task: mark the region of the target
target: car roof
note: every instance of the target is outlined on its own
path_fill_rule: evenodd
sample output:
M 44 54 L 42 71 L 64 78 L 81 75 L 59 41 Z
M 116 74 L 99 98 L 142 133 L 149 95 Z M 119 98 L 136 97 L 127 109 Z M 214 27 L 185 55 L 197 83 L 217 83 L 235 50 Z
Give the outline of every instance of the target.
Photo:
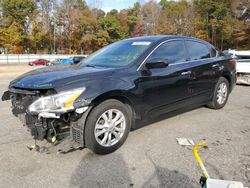
M 189 39 L 198 41 L 209 44 L 210 46 L 211 44 L 203 40 L 197 38 L 186 36 L 169 35 L 151 35 L 149 36 L 145 36 L 137 37 L 126 39 L 124 40 L 129 41 L 146 41 L 144 40 L 151 42 L 159 42 L 167 40 L 176 39 Z

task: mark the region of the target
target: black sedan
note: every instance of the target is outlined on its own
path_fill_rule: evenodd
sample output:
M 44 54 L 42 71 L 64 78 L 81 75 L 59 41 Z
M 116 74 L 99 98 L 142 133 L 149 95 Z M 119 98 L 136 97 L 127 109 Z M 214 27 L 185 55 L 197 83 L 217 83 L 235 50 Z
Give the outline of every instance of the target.
M 139 121 L 148 120 L 163 114 L 185 108 L 191 108 L 205 105 L 214 109 L 220 109 L 226 104 L 230 93 L 234 87 L 236 79 L 235 70 L 235 62 L 228 57 L 224 55 L 213 46 L 205 41 L 190 37 L 172 36 L 148 36 L 123 40 L 112 44 L 96 52 L 85 59 L 79 64 L 71 66 L 60 66 L 38 69 L 23 75 L 12 81 L 9 86 L 9 90 L 4 93 L 2 100 L 12 100 L 12 111 L 14 115 L 20 117 L 30 130 L 33 137 L 39 140 L 47 139 L 49 142 L 60 141 L 68 134 L 74 148 L 87 147 L 99 154 L 105 154 L 115 151 L 124 143 L 130 131 L 139 127 Z

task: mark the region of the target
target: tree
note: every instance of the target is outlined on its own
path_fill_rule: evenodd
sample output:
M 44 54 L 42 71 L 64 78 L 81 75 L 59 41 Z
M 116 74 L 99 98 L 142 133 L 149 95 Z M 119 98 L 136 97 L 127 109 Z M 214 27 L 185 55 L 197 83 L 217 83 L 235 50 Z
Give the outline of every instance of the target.
M 41 23 L 34 21 L 32 23 L 32 29 L 31 33 L 27 36 L 27 41 L 29 44 L 29 52 L 36 53 L 38 53 L 40 51 L 48 52 L 49 51 L 48 48 L 49 47 L 51 46 L 50 41 L 51 39 L 49 34 L 48 36 L 48 31 L 40 29 L 42 24 L 43 23 Z
M 234 25 L 233 30 L 234 30 L 232 38 L 235 40 L 231 40 L 234 42 L 232 46 L 233 46 L 238 49 L 247 50 L 249 50 L 250 46 L 250 2 L 246 0 L 231 0 L 231 10 L 234 18 L 237 18 L 237 20 L 234 20 Z
M 142 7 L 142 16 L 143 24 L 145 27 L 145 33 L 149 35 L 154 33 L 156 26 L 157 23 L 159 18 L 160 12 L 160 8 L 159 4 L 152 0 L 147 3 L 145 3 Z
M 194 6 L 197 19 L 196 18 L 197 23 L 196 28 L 198 30 L 202 30 L 208 36 L 208 40 L 214 44 L 214 45 L 223 49 L 232 45 L 234 29 L 234 24 L 237 22 L 234 22 L 235 18 L 233 18 L 231 9 L 231 5 L 230 1 L 226 0 L 217 1 L 215 0 L 194 0 Z
M 164 0 L 160 1 L 162 8 L 156 29 L 155 33 L 158 34 L 169 34 L 182 35 L 193 36 L 194 34 L 194 22 L 193 24 L 194 17 L 194 13 L 192 5 L 185 0 L 178 1 L 169 1 Z
M 21 24 L 23 27 L 28 21 L 28 20 L 33 14 L 36 9 L 36 5 L 34 1 L 32 0 L 2 0 L 2 5 L 1 3 L 2 8 L 3 16 L 8 18 L 12 21 L 10 22 L 15 22 Z
M 97 8 L 93 8 L 95 9 L 92 9 L 94 16 L 95 14 L 96 19 L 99 19 L 104 17 L 105 16 L 105 12 L 102 10 Z
M 84 35 L 90 34 L 90 35 L 94 33 L 95 32 L 96 24 L 96 19 L 92 11 L 86 5 L 84 1 L 80 0 L 71 1 L 69 0 L 63 0 L 63 4 L 60 8 L 59 13 L 59 23 L 58 23 L 61 27 L 60 32 L 60 36 L 59 41 L 60 39 L 59 47 L 64 50 L 62 51 L 68 51 L 65 53 L 79 53 L 82 51 L 81 40 Z
M 144 26 L 142 22 L 143 21 L 138 21 L 140 22 L 137 22 L 133 29 L 132 33 L 129 35 L 132 37 L 136 37 L 143 36 L 145 33 Z
M 233 48 L 242 49 L 250 49 L 250 2 L 247 0 L 178 0 L 160 0 L 160 2 L 153 0 L 138 0 L 132 7 L 118 11 L 114 9 L 106 13 L 101 8 L 101 0 L 92 0 L 87 3 L 83 0 L 0 0 L 0 48 L 12 53 L 19 53 L 23 52 L 32 53 L 90 53 L 108 44 L 125 38 L 145 35 L 158 34 L 184 35 L 197 37 L 209 41 L 221 49 Z
M 20 24 L 18 23 L 14 22 L 7 28 L 1 28 L 0 31 L 0 47 L 4 49 L 6 49 L 4 50 L 11 53 L 15 53 L 22 52 L 23 50 L 23 49 L 20 44 L 21 44 L 22 39 L 21 30 L 22 28 Z
M 130 36 L 134 36 L 143 35 L 144 33 L 144 29 L 142 29 L 143 25 L 142 20 L 142 8 L 140 3 L 138 2 L 136 3 L 135 3 L 133 8 L 129 9 L 128 8 L 127 15 L 127 23 L 128 31 Z
M 101 30 L 106 30 L 109 35 L 110 42 L 114 42 L 118 40 L 122 39 L 126 37 L 126 33 L 125 33 L 122 31 L 120 23 L 117 17 L 117 15 L 114 11 L 110 11 L 105 17 L 98 20 L 98 25 Z

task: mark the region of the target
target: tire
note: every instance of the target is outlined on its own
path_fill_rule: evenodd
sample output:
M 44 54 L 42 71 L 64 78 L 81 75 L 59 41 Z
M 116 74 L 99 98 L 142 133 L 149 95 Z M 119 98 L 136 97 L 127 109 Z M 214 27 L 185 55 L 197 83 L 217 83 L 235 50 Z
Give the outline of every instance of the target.
M 215 87 L 215 88 L 212 99 L 211 104 L 210 102 L 207 106 L 210 108 L 215 109 L 219 109 L 223 108 L 226 104 L 229 96 L 229 83 L 227 79 L 223 77 L 220 77 Z
M 127 105 L 117 100 L 110 99 L 101 103 L 93 109 L 90 113 L 86 122 L 85 131 L 85 144 L 87 148 L 91 149 L 94 153 L 99 154 L 107 154 L 112 152 L 118 149 L 125 141 L 129 133 L 131 127 L 132 117 L 132 111 L 129 105 Z

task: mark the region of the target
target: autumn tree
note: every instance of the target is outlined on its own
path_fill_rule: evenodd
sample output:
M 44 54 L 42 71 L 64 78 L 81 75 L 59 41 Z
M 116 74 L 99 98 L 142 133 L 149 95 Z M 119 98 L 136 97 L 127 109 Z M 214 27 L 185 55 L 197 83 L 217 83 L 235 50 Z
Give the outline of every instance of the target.
M 234 17 L 238 19 L 233 21 L 235 22 L 233 29 L 234 30 L 233 34 L 234 44 L 233 46 L 238 49 L 249 50 L 250 46 L 250 2 L 246 0 L 231 0 L 231 9 L 233 16 Z
M 182 0 L 177 1 L 173 0 L 160 0 L 160 2 L 153 0 L 146 1 L 142 0 L 137 1 L 133 6 L 119 11 L 114 9 L 106 13 L 101 9 L 102 5 L 101 0 L 88 1 L 89 5 L 83 0 L 0 0 L 0 50 L 10 53 L 64 53 L 68 54 L 91 53 L 96 50 L 111 43 L 125 38 L 156 34 L 178 35 L 193 36 L 209 41 L 221 49 L 235 48 L 240 49 L 250 49 L 250 2 L 247 0 Z
M 178 1 L 173 1 L 161 0 L 160 3 L 161 7 L 162 7 L 155 31 L 156 34 L 163 34 L 182 35 L 193 36 L 194 34 L 194 12 L 192 4 L 191 4 L 184 0 Z
M 23 49 L 21 45 L 22 38 L 21 34 L 21 30 L 22 28 L 20 24 L 15 22 L 14 22 L 8 27 L 0 28 L 0 47 L 4 49 L 8 54 L 8 52 L 13 53 L 19 53 L 23 51 Z
M 3 17 L 2 17 L 0 21 L 1 29 L 0 36 L 1 34 L 1 46 L 6 50 L 11 53 L 18 53 L 22 52 L 26 49 L 27 45 L 26 40 L 24 40 L 26 37 L 29 31 L 30 25 L 30 20 L 34 13 L 36 9 L 35 1 L 31 0 L 2 0 L 1 4 L 2 12 Z
M 69 0 L 64 0 L 62 6 L 60 7 L 59 14 L 59 24 L 61 28 L 59 33 L 60 37 L 59 39 L 60 43 L 59 42 L 59 47 L 63 51 L 67 53 L 80 53 L 82 49 L 82 43 L 81 41 L 85 34 L 91 34 L 95 32 L 96 23 L 96 19 L 93 13 L 88 7 L 85 2 L 86 1 L 78 0 L 73 1 Z
M 206 33 L 208 40 L 218 47 L 222 49 L 225 49 L 224 45 L 226 44 L 231 46 L 231 42 L 227 39 L 233 39 L 233 32 L 232 28 L 234 27 L 235 22 L 233 22 L 234 18 L 232 16 L 230 6 L 230 1 L 226 0 L 217 1 L 215 0 L 194 0 L 194 4 L 196 16 L 197 17 L 196 22 L 197 20 L 198 25 L 196 29 L 200 31 L 201 30 L 205 32 L 203 33 Z
M 145 32 L 147 35 L 154 34 L 155 28 L 156 30 L 156 25 L 158 21 L 160 14 L 160 5 L 154 1 L 152 0 L 146 3 L 142 6 L 142 14 L 143 24 L 145 28 Z

